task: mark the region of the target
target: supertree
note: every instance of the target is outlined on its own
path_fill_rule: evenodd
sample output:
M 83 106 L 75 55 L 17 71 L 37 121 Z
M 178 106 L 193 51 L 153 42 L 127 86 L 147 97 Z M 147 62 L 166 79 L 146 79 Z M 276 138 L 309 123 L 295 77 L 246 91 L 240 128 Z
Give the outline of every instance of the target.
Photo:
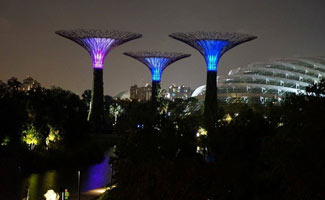
M 191 55 L 189 54 L 178 53 L 172 52 L 162 52 L 152 51 L 153 52 L 144 51 L 142 52 L 125 52 L 124 54 L 133 58 L 141 62 L 147 66 L 151 73 L 152 77 L 152 90 L 151 101 L 154 105 L 155 104 L 157 100 L 158 91 L 160 87 L 161 77 L 163 71 L 171 64 L 183 58 L 189 57 Z
M 91 98 L 90 108 L 88 116 L 88 120 L 94 130 L 101 130 L 103 126 L 104 121 L 103 84 L 103 71 L 104 61 L 107 54 L 115 47 L 127 42 L 141 37 L 143 35 L 140 34 L 122 31 L 110 30 L 81 29 L 77 29 L 75 30 L 61 30 L 54 32 L 57 34 L 64 37 L 69 39 L 77 43 L 88 51 L 92 59 L 93 69 L 93 82 Z
M 202 54 L 205 59 L 206 64 L 207 68 L 207 75 L 204 113 L 205 121 L 208 132 L 213 131 L 215 127 L 216 117 L 217 88 L 217 84 L 216 81 L 218 64 L 219 60 L 223 54 L 232 48 L 240 44 L 258 38 L 252 35 L 246 34 L 237 33 L 219 32 L 204 32 L 201 31 L 197 32 L 182 33 L 180 32 L 170 34 L 169 36 L 175 39 L 183 42 L 191 46 L 197 50 Z

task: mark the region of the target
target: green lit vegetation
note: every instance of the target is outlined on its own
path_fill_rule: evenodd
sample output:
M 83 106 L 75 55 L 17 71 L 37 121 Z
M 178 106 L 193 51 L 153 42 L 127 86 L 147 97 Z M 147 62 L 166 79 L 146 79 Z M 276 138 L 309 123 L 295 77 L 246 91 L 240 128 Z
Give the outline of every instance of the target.
M 10 138 L 9 137 L 5 137 L 1 143 L 1 146 L 7 146 L 9 143 L 10 142 Z
M 203 119 L 203 103 L 192 97 L 186 100 L 178 99 L 171 101 L 158 98 L 157 110 L 153 110 L 149 102 L 118 100 L 105 96 L 104 106 L 105 124 L 106 129 L 103 133 L 116 139 L 100 146 L 101 141 L 94 141 L 88 131 L 87 112 L 89 108 L 90 91 L 85 91 L 81 98 L 72 92 L 55 87 L 50 89 L 40 88 L 23 92 L 17 79 L 12 79 L 6 83 L 0 83 L 0 119 L 4 122 L 0 128 L 0 157 L 7 161 L 1 163 L 0 167 L 7 170 L 15 169 L 19 166 L 30 171 L 52 167 L 59 167 L 61 162 L 68 166 L 79 166 L 100 160 L 104 147 L 114 146 L 116 156 L 109 159 L 115 170 L 113 178 L 116 187 L 106 192 L 100 199 L 124 200 L 129 199 L 153 199 L 157 200 L 174 199 L 216 200 L 229 199 L 275 199 L 279 200 L 298 199 L 320 199 L 324 193 L 324 182 L 325 126 L 324 122 L 325 104 L 325 80 L 306 88 L 307 95 L 291 95 L 286 97 L 284 101 L 277 105 L 269 103 L 262 104 L 245 104 L 243 99 L 233 99 L 227 103 L 220 104 L 216 113 L 216 132 L 209 133 Z M 239 92 L 247 89 L 244 88 L 233 89 Z M 272 90 L 271 93 L 278 94 L 277 90 Z
M 36 171 L 51 168 L 59 168 L 62 162 L 70 166 L 82 166 L 91 163 L 100 161 L 103 155 L 102 152 L 109 147 L 105 147 L 92 140 L 89 130 L 89 125 L 87 121 L 87 117 L 89 106 L 87 91 L 81 99 L 78 95 L 58 87 L 44 88 L 38 83 L 30 77 L 21 83 L 18 79 L 13 77 L 6 82 L 0 81 L 0 119 L 1 123 L 0 130 L 0 158 L 8 161 L 2 162 L 1 168 L 10 169 L 17 169 L 18 166 L 24 169 L 24 171 Z M 110 98 L 105 97 L 108 104 Z
M 49 134 L 46 138 L 46 145 L 49 146 L 54 143 L 59 141 L 63 138 L 61 138 L 59 130 L 56 130 L 52 127 L 50 127 Z
M 40 134 L 35 128 L 33 125 L 29 125 L 27 129 L 23 131 L 23 138 L 22 136 L 23 142 L 24 142 L 28 145 L 30 150 L 34 149 L 35 146 L 39 144 L 40 138 Z

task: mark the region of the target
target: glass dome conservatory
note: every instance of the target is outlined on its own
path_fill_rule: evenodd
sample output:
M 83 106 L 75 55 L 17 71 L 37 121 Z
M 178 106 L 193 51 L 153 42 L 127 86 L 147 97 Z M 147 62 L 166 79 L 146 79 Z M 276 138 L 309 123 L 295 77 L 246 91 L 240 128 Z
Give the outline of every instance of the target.
M 217 92 L 219 101 L 229 103 L 235 101 L 239 101 L 247 103 L 255 103 L 280 102 L 284 98 L 286 94 L 294 93 L 298 94 L 301 93 L 305 93 L 305 87 L 318 82 L 325 76 L 325 57 L 298 57 L 300 58 L 278 59 L 270 62 L 256 63 L 230 70 L 226 76 L 219 77 L 217 78 L 218 86 L 218 90 Z M 205 94 L 205 86 L 200 86 L 193 92 L 192 96 L 201 99 Z

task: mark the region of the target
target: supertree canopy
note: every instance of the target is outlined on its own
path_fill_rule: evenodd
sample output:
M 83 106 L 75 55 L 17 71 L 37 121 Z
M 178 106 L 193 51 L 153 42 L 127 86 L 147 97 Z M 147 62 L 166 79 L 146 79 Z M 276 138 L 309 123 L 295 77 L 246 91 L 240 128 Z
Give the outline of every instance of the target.
M 191 55 L 189 54 L 178 53 L 172 52 L 159 52 L 153 51 L 151 52 L 145 51 L 143 52 L 128 52 L 124 53 L 124 54 L 133 58 L 141 62 L 147 66 L 151 73 L 152 77 L 152 94 L 151 99 L 154 103 L 155 102 L 157 97 L 159 87 L 160 87 L 161 76 L 163 71 L 171 64 L 183 58 L 189 57 Z
M 140 34 L 128 32 L 104 30 L 96 30 L 92 29 L 88 30 L 82 29 L 78 29 L 76 30 L 61 30 L 54 32 L 57 34 L 64 37 L 69 39 L 77 43 L 86 49 L 90 55 L 92 59 L 93 63 L 93 68 L 103 68 L 104 63 L 104 59 L 111 49 L 117 46 L 134 39 L 140 38 L 142 35 Z
M 216 84 L 216 77 L 218 65 L 219 60 L 223 54 L 232 48 L 240 44 L 258 38 L 252 35 L 239 33 L 217 32 L 206 32 L 198 31 L 200 32 L 178 33 L 173 33 L 169 35 L 171 37 L 175 39 L 183 42 L 191 46 L 199 51 L 204 57 L 206 62 L 207 70 L 207 82 L 206 87 L 205 106 L 205 110 L 204 110 L 206 125 L 209 130 L 214 129 L 216 120 L 216 93 L 217 89 Z
M 88 119 L 94 129 L 97 130 L 102 128 L 104 120 L 103 87 L 103 72 L 104 61 L 106 56 L 113 48 L 131 40 L 139 38 L 143 35 L 140 34 L 122 31 L 110 30 L 81 29 L 77 29 L 75 30 L 61 30 L 54 32 L 57 34 L 64 37 L 69 39 L 77 43 L 87 50 L 90 55 L 92 59 L 93 67 L 94 71 L 94 75 L 92 95 L 90 109 Z
M 182 33 L 173 33 L 169 35 L 171 37 L 187 44 L 198 50 L 204 57 L 206 62 L 208 72 L 209 71 L 217 71 L 218 62 L 222 55 L 229 50 L 234 47 L 240 44 L 258 38 L 252 35 L 239 33 L 219 32 L 198 32 Z

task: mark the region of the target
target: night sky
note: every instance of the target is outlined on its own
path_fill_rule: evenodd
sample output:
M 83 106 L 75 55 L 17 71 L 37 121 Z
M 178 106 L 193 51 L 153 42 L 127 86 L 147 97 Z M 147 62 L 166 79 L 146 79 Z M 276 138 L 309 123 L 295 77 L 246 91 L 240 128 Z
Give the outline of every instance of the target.
M 175 51 L 193 54 L 192 56 L 174 63 L 165 70 L 162 76 L 162 87 L 166 89 L 171 83 L 188 85 L 193 88 L 205 84 L 206 70 L 204 59 L 197 51 L 185 44 L 168 37 L 171 32 L 206 31 L 224 31 L 250 33 L 256 35 L 258 39 L 241 45 L 226 53 L 221 59 L 218 69 L 220 75 L 226 74 L 232 67 L 236 67 L 259 61 L 267 61 L 271 59 L 296 56 L 316 56 L 325 55 L 325 0 L 159 0 L 27 0 L 0 0 L 0 80 L 5 81 L 13 76 L 18 77 L 21 81 L 28 76 L 32 76 L 44 86 L 49 87 L 53 85 L 68 89 L 81 95 L 85 89 L 91 89 L 92 79 L 92 70 L 90 57 L 84 49 L 71 41 L 54 34 L 55 30 L 80 28 L 113 29 L 135 32 L 143 34 L 143 38 L 132 41 L 116 48 L 106 57 L 104 71 L 104 83 L 105 93 L 114 96 L 121 91 L 128 90 L 131 85 L 136 84 L 141 86 L 150 81 L 150 72 L 144 65 L 129 57 L 121 54 L 126 51 L 152 50 L 165 51 Z

